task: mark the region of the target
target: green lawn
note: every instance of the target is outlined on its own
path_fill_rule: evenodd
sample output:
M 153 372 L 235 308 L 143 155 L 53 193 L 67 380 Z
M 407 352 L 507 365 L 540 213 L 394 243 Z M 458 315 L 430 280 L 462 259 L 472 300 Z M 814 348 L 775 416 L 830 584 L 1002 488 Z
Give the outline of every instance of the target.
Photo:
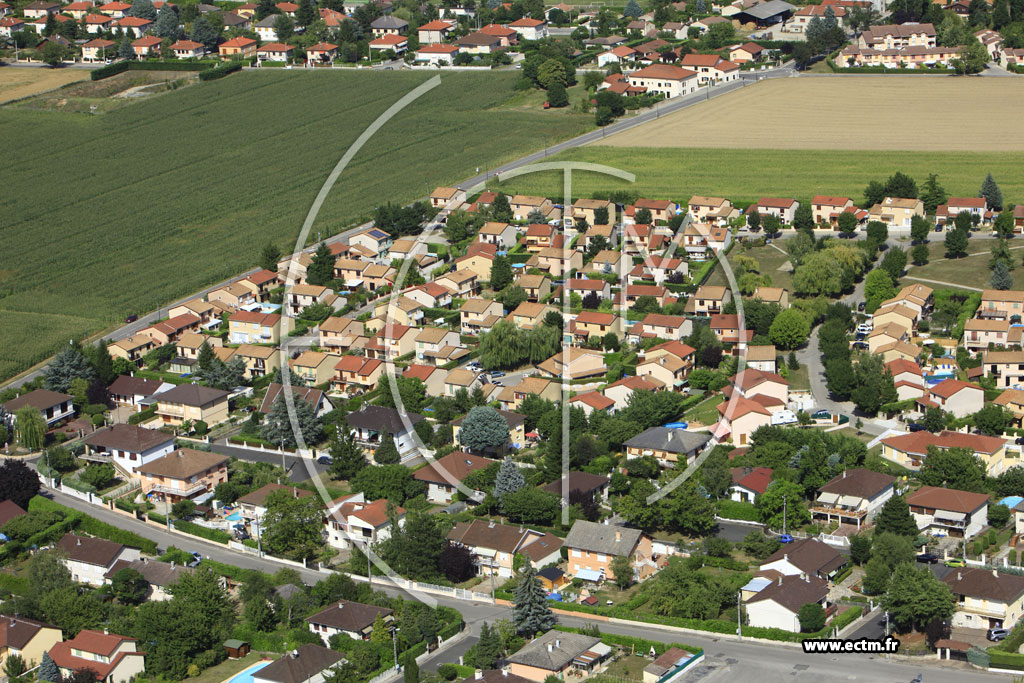
M 760 273 L 768 275 L 772 278 L 772 286 L 785 288 L 792 295 L 793 290 L 789 259 L 788 255 L 782 249 L 783 242 L 773 242 L 773 244 L 746 249 L 739 247 L 733 248 L 729 255 L 730 260 L 740 255 L 753 258 L 760 264 Z M 716 267 L 709 278 L 706 284 L 728 286 L 728 282 L 722 267 Z M 780 270 L 780 266 L 785 268 Z
M 205 670 L 198 676 L 184 679 L 183 683 L 221 683 L 228 680 L 235 675 L 258 662 L 266 656 L 250 652 L 246 657 L 234 660 L 226 660 L 216 665 Z
M 988 288 L 991 274 L 989 267 L 991 240 L 979 240 L 971 241 L 968 246 L 968 256 L 957 259 L 945 258 L 944 233 L 933 233 L 929 245 L 929 263 L 922 266 L 909 266 L 905 279 L 919 278 L 957 284 L 967 287 L 982 289 Z M 1024 289 L 1024 269 L 1021 265 L 1021 259 L 1024 255 L 1024 240 L 1014 239 L 1009 241 L 1009 246 L 1017 264 L 1013 274 L 1016 289 Z
M 146 311 L 254 266 L 260 248 L 269 239 L 290 250 L 317 191 L 348 147 L 376 117 L 431 75 L 408 72 L 368 73 L 346 70 L 303 73 L 262 70 L 197 84 L 97 116 L 0 107 L 0 132 L 12 172 L 6 174 L 2 206 L 4 245 L 0 258 L 0 380 L 45 358 L 70 338 L 112 327 L 128 314 Z M 388 122 L 351 162 L 323 206 L 311 235 L 335 233 L 366 216 L 381 202 L 407 202 L 425 195 L 437 185 L 452 183 L 589 129 L 594 117 L 562 110 L 507 106 L 518 72 L 445 73 L 441 84 Z
M 716 423 L 719 417 L 717 406 L 723 402 L 724 398 L 720 395 L 715 395 L 703 401 L 686 413 L 686 419 L 690 421 L 698 421 L 705 425 L 710 425 Z
M 633 184 L 602 175 L 586 173 L 574 174 L 573 191 L 584 198 L 621 189 L 638 192 L 641 197 L 684 201 L 693 195 L 723 196 L 735 201 L 757 201 L 761 196 L 811 197 L 817 194 L 844 195 L 861 202 L 868 181 L 883 180 L 896 171 L 903 171 L 922 183 L 929 173 L 938 173 L 942 184 L 951 196 L 974 196 L 988 171 L 997 179 L 1008 203 L 1024 202 L 1024 174 L 1019 173 L 1019 154 L 1010 152 L 969 153 L 963 152 L 917 152 L 813 150 L 616 147 L 591 145 L 557 154 L 553 160 L 572 160 L 599 163 L 635 173 L 638 180 Z M 549 173 L 519 177 L 505 183 L 503 187 L 531 194 L 560 195 L 562 176 Z
M 789 370 L 788 379 L 791 391 L 810 391 L 809 369 L 806 364 L 801 364 L 797 371 Z M 785 354 L 785 358 L 788 359 L 788 354 Z

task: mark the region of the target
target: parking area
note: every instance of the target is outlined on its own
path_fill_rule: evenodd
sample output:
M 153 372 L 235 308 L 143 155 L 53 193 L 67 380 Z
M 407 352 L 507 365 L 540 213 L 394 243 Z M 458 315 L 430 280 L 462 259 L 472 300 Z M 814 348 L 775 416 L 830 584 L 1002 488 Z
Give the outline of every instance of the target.
M 968 643 L 982 649 L 986 649 L 994 644 L 986 638 L 987 633 L 986 629 L 980 629 L 960 627 L 951 627 L 950 639 L 956 641 Z

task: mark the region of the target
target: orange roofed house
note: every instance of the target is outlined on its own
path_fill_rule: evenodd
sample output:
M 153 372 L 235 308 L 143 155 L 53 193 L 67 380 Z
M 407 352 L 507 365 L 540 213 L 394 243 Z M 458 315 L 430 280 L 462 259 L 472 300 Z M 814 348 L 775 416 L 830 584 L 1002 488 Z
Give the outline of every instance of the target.
M 79 632 L 74 638 L 54 645 L 49 652 L 50 657 L 57 666 L 62 676 L 69 677 L 83 669 L 90 669 L 95 672 L 98 683 L 127 683 L 145 672 L 144 653 L 137 650 L 137 641 L 133 638 L 100 631 L 86 629 Z
M 221 59 L 244 58 L 248 58 L 255 55 L 258 44 L 256 40 L 242 36 L 240 36 L 229 40 L 219 45 L 218 50 Z

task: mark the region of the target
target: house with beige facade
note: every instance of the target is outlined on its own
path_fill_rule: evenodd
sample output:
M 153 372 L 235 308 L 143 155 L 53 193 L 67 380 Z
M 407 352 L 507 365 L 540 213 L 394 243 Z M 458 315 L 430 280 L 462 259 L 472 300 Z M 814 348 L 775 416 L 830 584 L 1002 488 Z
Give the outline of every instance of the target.
M 568 573 L 587 582 L 598 583 L 616 578 L 611 565 L 616 556 L 629 558 L 634 580 L 641 581 L 653 575 L 658 569 L 651 539 L 640 530 L 577 519 L 563 543 L 568 550 Z
M 156 415 L 165 425 L 178 426 L 187 421 L 201 421 L 212 426 L 228 420 L 228 391 L 192 384 L 183 384 L 156 396 Z
M 213 491 L 219 484 L 227 481 L 228 477 L 227 464 L 230 458 L 221 454 L 185 448 L 181 448 L 139 467 L 138 471 L 141 478 L 143 494 L 172 504 L 181 500 L 197 498 Z

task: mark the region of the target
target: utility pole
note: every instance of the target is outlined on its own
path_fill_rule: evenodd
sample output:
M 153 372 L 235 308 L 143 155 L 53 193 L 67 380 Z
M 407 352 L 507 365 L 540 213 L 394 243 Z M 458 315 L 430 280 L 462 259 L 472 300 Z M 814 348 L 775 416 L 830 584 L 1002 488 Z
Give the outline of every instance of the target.
M 365 548 L 365 553 L 367 560 L 367 571 L 368 587 L 372 589 L 372 573 L 370 555 L 368 544 Z
M 737 631 L 739 638 L 742 642 L 742 614 L 741 599 L 742 591 L 738 591 L 737 596 L 737 622 L 738 626 Z
M 259 519 L 258 514 L 254 519 L 258 550 L 258 556 L 262 557 L 262 553 L 261 536 L 259 525 Z
M 783 531 L 783 535 L 787 534 L 786 533 L 786 522 L 787 504 L 788 500 L 785 496 L 784 499 L 784 512 Z

